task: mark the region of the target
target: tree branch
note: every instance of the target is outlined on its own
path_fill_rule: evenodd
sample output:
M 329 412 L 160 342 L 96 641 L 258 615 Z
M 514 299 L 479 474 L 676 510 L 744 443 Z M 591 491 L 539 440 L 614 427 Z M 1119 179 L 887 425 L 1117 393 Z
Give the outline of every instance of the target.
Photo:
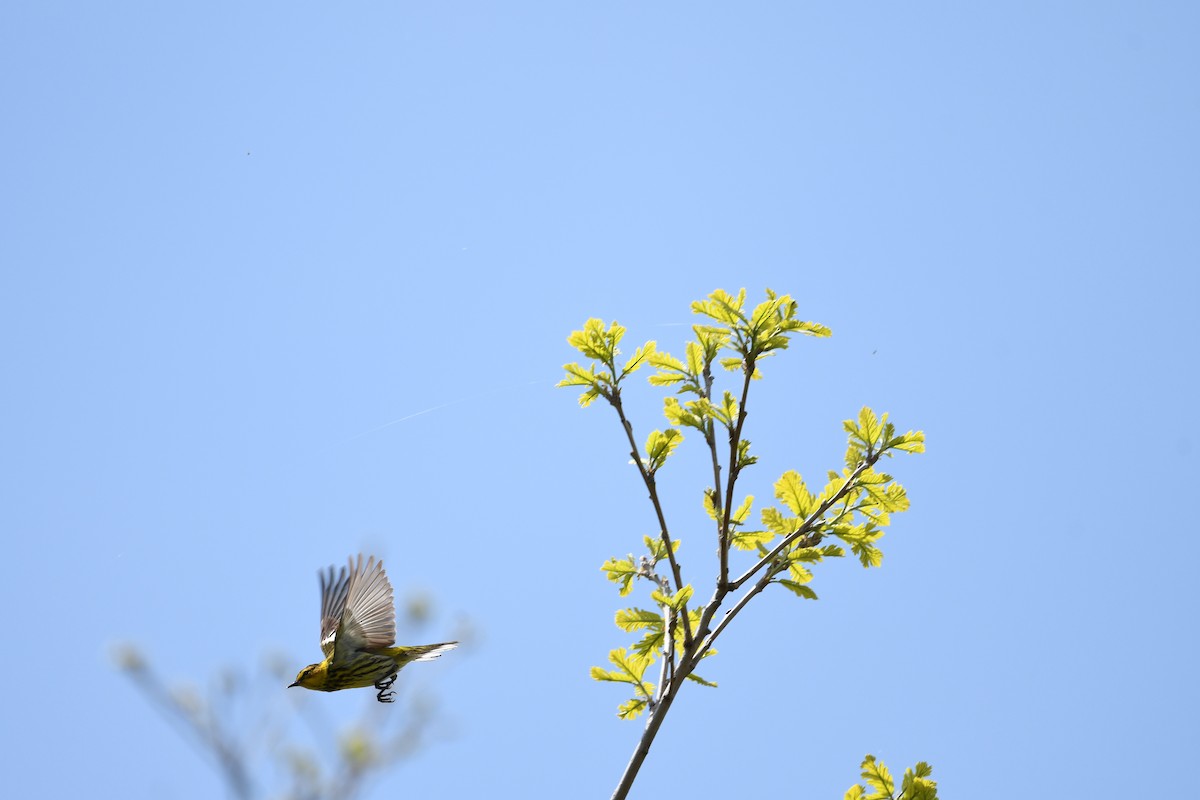
M 648 715 L 647 723 L 642 735 L 612 796 L 612 800 L 625 800 L 655 737 L 672 703 L 679 685 L 682 681 L 684 673 L 678 670 L 670 691 L 666 692 L 657 706 Z
M 720 561 L 719 586 L 725 587 L 729 577 L 728 555 L 730 544 L 730 529 L 734 489 L 740 470 L 738 458 L 740 440 L 746 415 L 746 407 L 750 382 L 755 371 L 755 358 L 748 354 L 745 359 L 743 388 L 736 423 L 730 429 L 729 475 L 727 480 L 725 506 L 719 536 Z
M 632 425 L 625 416 L 618 389 L 609 397 L 610 403 L 616 410 L 631 447 L 631 455 L 649 492 L 649 496 L 655 510 L 660 528 L 660 534 L 672 573 L 676 592 L 683 589 L 684 584 L 680 567 L 677 562 L 661 503 L 658 497 L 654 477 L 646 468 L 632 431 Z M 686 601 L 681 609 L 684 630 L 685 644 L 693 641 Z
M 811 514 L 805 520 L 797 529 L 782 540 L 779 544 L 736 580 L 732 582 L 731 589 L 736 590 L 766 565 L 770 563 L 798 539 L 806 534 L 811 528 L 834 504 L 838 502 L 852 489 L 863 473 L 878 461 L 879 454 L 872 454 L 862 461 L 845 481 L 842 487 Z

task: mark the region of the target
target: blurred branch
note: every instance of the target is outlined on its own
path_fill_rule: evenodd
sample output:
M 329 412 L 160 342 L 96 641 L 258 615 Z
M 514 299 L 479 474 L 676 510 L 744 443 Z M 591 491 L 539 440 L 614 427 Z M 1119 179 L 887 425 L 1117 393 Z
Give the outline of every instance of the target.
M 140 653 L 130 645 L 123 645 L 116 651 L 117 664 L 159 711 L 173 724 L 183 729 L 185 737 L 206 756 L 213 756 L 233 796 L 241 800 L 249 800 L 254 796 L 244 757 L 244 749 L 220 728 L 216 718 L 210 713 L 206 713 L 198 699 L 180 692 L 172 693 L 150 668 Z
M 435 723 L 436 702 L 426 694 L 410 693 L 402 715 L 393 707 L 379 709 L 373 699 L 357 722 L 339 732 L 333 719 L 323 711 L 325 706 L 295 689 L 286 705 L 268 704 L 250 727 L 234 725 L 233 720 L 249 703 L 255 689 L 231 670 L 221 672 L 207 701 L 194 691 L 170 688 L 136 647 L 127 643 L 114 648 L 115 664 L 147 699 L 205 758 L 214 764 L 234 800 L 254 800 L 264 782 L 255 778 L 257 756 L 264 754 L 283 768 L 290 785 L 281 795 L 289 800 L 355 800 L 363 794 L 366 781 L 420 751 Z M 416 594 L 399 608 L 409 628 L 418 627 L 432 614 L 429 599 Z M 290 667 L 282 658 L 268 658 L 263 668 L 271 686 L 283 686 L 290 677 Z M 308 730 L 313 745 L 304 747 L 292 738 L 296 719 Z M 462 624 L 458 639 L 469 645 L 472 637 L 469 624 Z M 388 725 L 398 719 L 404 720 L 397 731 L 387 732 Z M 232 731 L 240 726 L 244 737 L 239 739 Z

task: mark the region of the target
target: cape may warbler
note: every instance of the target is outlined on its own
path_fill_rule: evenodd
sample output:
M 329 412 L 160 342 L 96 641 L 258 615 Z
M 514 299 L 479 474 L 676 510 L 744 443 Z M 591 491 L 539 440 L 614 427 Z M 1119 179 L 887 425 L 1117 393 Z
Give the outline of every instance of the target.
M 457 642 L 415 646 L 395 646 L 395 613 L 392 587 L 380 562 L 372 556 L 364 563 L 360 554 L 335 573 L 334 566 L 319 574 L 321 590 L 321 647 L 326 659 L 301 669 L 291 687 L 298 686 L 314 690 L 327 691 L 373 686 L 378 690 L 377 699 L 386 703 L 394 701 L 395 693 L 390 690 L 401 668 L 410 662 L 431 660 L 456 646 Z

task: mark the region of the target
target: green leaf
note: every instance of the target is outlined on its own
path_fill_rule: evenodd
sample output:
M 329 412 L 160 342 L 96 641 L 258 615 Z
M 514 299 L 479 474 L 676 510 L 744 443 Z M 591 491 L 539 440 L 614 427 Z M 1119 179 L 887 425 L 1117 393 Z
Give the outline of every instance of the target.
M 713 521 L 720 521 L 720 515 L 718 507 L 719 498 L 715 490 L 710 487 L 703 492 L 703 506 L 706 513 Z
M 704 420 L 701 412 L 708 405 L 706 401 L 690 401 L 682 406 L 675 397 L 667 396 L 664 400 L 664 415 L 672 425 L 691 427 L 704 432 Z
M 725 327 L 702 325 L 693 325 L 693 331 L 697 338 L 696 340 L 702 355 L 702 364 L 712 364 L 720 350 L 727 346 L 731 336 L 730 330 Z
M 639 570 L 630 559 L 607 559 L 600 569 L 607 572 L 607 578 L 611 581 L 620 584 L 619 596 L 625 596 L 631 591 L 633 578 L 637 576 Z
M 668 597 L 659 590 L 654 590 L 651 594 L 651 598 L 660 604 L 665 605 L 677 611 L 681 611 L 683 607 L 691 598 L 693 594 L 693 588 L 691 584 L 687 584 L 678 591 Z
M 882 762 L 877 762 L 874 756 L 869 755 L 863 760 L 861 777 L 865 780 L 868 786 L 876 791 L 868 796 L 868 800 L 882 799 L 892 796 L 894 789 L 894 782 L 889 771 Z
M 851 546 L 852 552 L 858 556 L 860 561 L 864 567 L 878 567 L 882 564 L 883 554 L 873 543 L 883 536 L 883 531 L 879 530 L 873 522 L 869 522 L 854 526 L 842 525 L 834 525 L 830 531 L 837 537 Z
M 795 330 L 808 335 L 820 338 L 829 338 L 832 334 L 831 329 L 819 323 L 802 321 L 798 321 Z
M 606 332 L 602 319 L 592 318 L 585 323 L 583 330 L 573 332 L 568 338 L 568 343 L 586 356 L 600 361 L 605 364 L 611 366 L 617 351 L 617 346 L 624 335 L 626 329 L 614 321 Z
M 745 324 L 746 320 L 741 311 L 745 300 L 745 289 L 740 290 L 736 298 L 730 295 L 721 289 L 717 289 L 709 295 L 708 299 L 691 303 L 693 312 L 707 316 L 725 325 Z
M 862 770 L 861 776 L 873 790 L 868 796 L 863 787 L 857 784 L 851 787 L 844 795 L 844 800 L 937 800 L 937 783 L 927 777 L 932 773 L 931 767 L 924 762 L 918 762 L 915 768 L 907 769 L 902 781 L 902 791 L 898 798 L 894 795 L 895 787 L 891 775 L 883 763 L 878 761 L 871 755 L 867 755 L 862 763 Z
M 646 342 L 643 346 L 637 348 L 634 353 L 624 366 L 621 372 L 622 377 L 632 373 L 640 369 L 644 362 L 655 352 L 656 346 L 656 342 L 651 340 Z
M 595 368 L 594 364 L 585 369 L 577 363 L 572 363 L 562 365 L 567 374 L 556 386 L 556 388 L 575 386 L 590 386 L 594 384 L 596 380 Z
M 762 531 L 739 531 L 734 532 L 730 540 L 731 544 L 736 548 L 740 550 L 751 551 L 757 550 L 768 543 L 775 538 L 776 533 L 768 530 Z
M 656 563 L 668 557 L 667 554 L 666 546 L 661 536 L 657 537 L 643 536 L 644 542 L 653 562 Z M 681 540 L 672 540 L 671 545 L 672 552 L 677 554 L 681 548 Z
M 904 800 L 937 800 L 937 783 L 927 777 L 933 770 L 924 762 L 918 762 L 915 768 L 911 768 L 906 770 L 902 780 L 902 789 L 900 797 Z
M 791 560 L 788 564 L 788 572 L 794 582 L 800 584 L 806 584 L 812 580 L 813 576 L 810 570 Z
M 661 629 L 649 631 L 639 640 L 632 645 L 632 650 L 640 656 L 647 657 L 653 657 L 658 651 L 662 650 L 665 639 L 664 633 Z
M 647 700 L 644 698 L 632 698 L 619 706 L 617 714 L 620 719 L 627 720 L 634 719 L 640 715 L 647 705 Z
M 663 625 L 663 618 L 658 612 L 635 608 L 617 610 L 615 617 L 615 624 L 626 632 L 633 632 L 657 626 L 660 630 Z
M 802 547 L 793 549 L 788 552 L 786 557 L 789 562 L 798 562 L 813 563 L 820 562 L 824 555 L 821 549 L 810 547 Z
M 714 414 L 720 421 L 728 427 L 732 427 L 735 423 L 738 417 L 739 411 L 739 405 L 731 392 L 725 391 L 723 394 L 723 400 L 721 409 L 719 414 Z
M 744 370 L 745 364 L 745 360 L 739 357 L 728 357 L 720 359 L 719 363 L 724 369 L 731 372 Z
M 683 438 L 681 432 L 674 428 L 669 428 L 664 431 L 653 430 L 648 436 L 645 445 L 647 456 L 647 470 L 654 473 L 661 467 L 674 451 Z
M 808 586 L 803 583 L 785 579 L 781 579 L 776 582 L 788 589 L 801 598 L 814 600 L 818 599 L 817 594 Z
M 893 436 L 887 439 L 884 444 L 884 450 L 897 450 L 910 453 L 921 453 L 925 452 L 925 437 L 924 432 L 920 431 L 911 431 L 899 436 Z
M 808 491 L 804 482 L 797 471 L 788 471 L 782 475 L 775 485 L 775 497 L 799 518 L 808 517 L 819 505 Z
M 653 658 L 636 654 L 630 654 L 623 648 L 617 648 L 609 652 L 609 659 L 618 669 L 615 674 L 625 675 L 629 680 L 621 678 L 614 679 L 632 683 L 640 687 L 645 685 L 642 679 L 645 671 L 653 661 Z
M 603 669 L 594 665 L 590 670 L 590 676 L 593 680 L 602 681 L 614 682 L 633 683 L 633 681 L 628 675 Z
M 733 523 L 739 525 L 744 523 L 750 512 L 754 499 L 754 495 L 748 495 L 743 501 L 736 511 L 730 516 Z
M 589 387 L 579 398 L 580 406 L 587 407 L 597 396 L 604 396 L 608 398 L 612 393 L 611 378 L 607 372 L 596 373 L 594 364 L 585 369 L 576 363 L 564 364 L 564 369 L 567 373 L 566 377 L 558 383 L 556 387 L 585 386 Z
M 746 439 L 740 439 L 738 445 L 737 463 L 740 469 L 757 463 L 757 457 L 749 455 L 749 449 L 751 445 L 750 441 Z
M 658 371 L 648 377 L 651 385 L 658 386 L 672 385 L 690 379 L 683 362 L 665 352 L 656 352 L 648 356 L 650 365 Z
M 697 378 L 702 374 L 706 363 L 705 352 L 700 343 L 693 341 L 689 341 L 686 346 L 687 369 L 690 376 Z
M 796 531 L 800 524 L 800 520 L 796 518 L 784 516 L 776 507 L 764 507 L 761 513 L 761 518 L 764 525 L 777 535 L 787 536 Z
M 715 682 L 711 682 L 702 678 L 694 673 L 690 673 L 686 676 L 687 679 L 708 687 L 717 688 L 718 684 Z
M 882 432 L 882 428 L 880 420 L 871 408 L 864 406 L 859 413 L 857 429 L 858 435 L 863 442 L 868 445 L 873 445 L 880 437 Z M 886 422 L 886 413 L 883 418 Z

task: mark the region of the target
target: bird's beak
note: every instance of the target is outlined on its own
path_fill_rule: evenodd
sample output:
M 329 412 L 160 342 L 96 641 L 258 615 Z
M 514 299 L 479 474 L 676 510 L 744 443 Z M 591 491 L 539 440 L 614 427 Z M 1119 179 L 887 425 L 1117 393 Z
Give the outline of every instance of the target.
M 299 686 L 299 682 L 295 682 L 291 684 L 286 688 L 292 688 L 298 686 Z

